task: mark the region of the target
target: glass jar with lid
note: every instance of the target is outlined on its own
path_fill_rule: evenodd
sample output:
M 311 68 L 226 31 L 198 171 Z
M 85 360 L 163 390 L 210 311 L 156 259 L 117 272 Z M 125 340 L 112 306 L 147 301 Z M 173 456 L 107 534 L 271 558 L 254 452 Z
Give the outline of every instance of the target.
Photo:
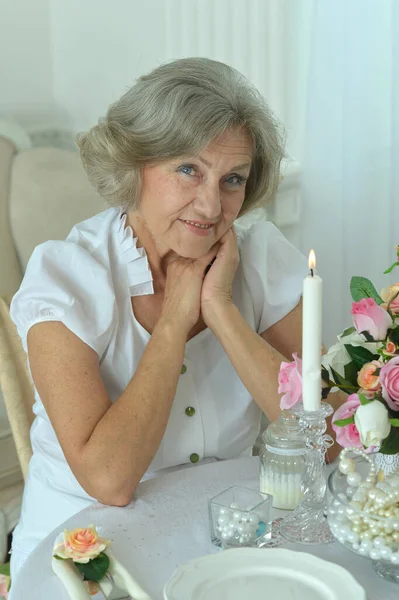
M 302 475 L 305 465 L 305 442 L 304 437 L 300 430 L 297 417 L 288 411 L 283 411 L 278 420 L 271 423 L 262 436 L 263 443 L 260 453 L 260 492 L 273 494 L 273 507 L 281 509 L 294 509 L 301 501 L 303 494 L 301 488 Z

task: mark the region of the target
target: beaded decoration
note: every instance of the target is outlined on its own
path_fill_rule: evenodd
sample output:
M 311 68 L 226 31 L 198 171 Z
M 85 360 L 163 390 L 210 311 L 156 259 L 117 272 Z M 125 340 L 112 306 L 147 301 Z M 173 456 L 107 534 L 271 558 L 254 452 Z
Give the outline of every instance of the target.
M 341 452 L 338 469 L 345 476 L 348 486 L 345 493 L 339 493 L 336 499 L 331 498 L 327 511 L 329 524 L 332 532 L 339 542 L 344 544 L 361 555 L 369 557 L 376 561 L 382 560 L 394 565 L 399 565 L 399 470 L 385 478 L 382 471 L 378 472 L 370 455 L 355 447 L 348 447 Z M 347 455 L 351 452 L 361 456 L 369 463 L 369 471 L 365 480 L 356 470 L 356 462 Z

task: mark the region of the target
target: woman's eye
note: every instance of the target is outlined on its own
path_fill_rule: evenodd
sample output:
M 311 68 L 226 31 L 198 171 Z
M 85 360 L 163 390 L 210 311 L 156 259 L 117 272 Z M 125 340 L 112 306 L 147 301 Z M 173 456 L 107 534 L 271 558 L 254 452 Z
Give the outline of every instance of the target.
M 181 165 L 178 170 L 183 173 L 187 175 L 191 175 L 194 174 L 194 167 L 189 165 Z
M 242 176 L 237 174 L 234 174 L 232 175 L 226 179 L 226 182 L 230 185 L 236 186 L 240 186 L 245 184 L 247 180 L 246 178 Z

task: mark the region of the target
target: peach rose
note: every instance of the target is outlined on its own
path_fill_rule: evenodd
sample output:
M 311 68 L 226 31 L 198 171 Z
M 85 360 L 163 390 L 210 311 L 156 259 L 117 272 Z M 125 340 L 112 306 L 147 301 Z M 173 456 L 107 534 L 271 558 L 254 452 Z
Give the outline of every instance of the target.
M 395 355 L 397 348 L 395 343 L 388 339 L 388 341 L 387 341 L 384 349 L 383 350 L 384 354 L 392 356 Z
M 382 364 L 376 360 L 372 360 L 374 361 L 365 364 L 361 369 L 358 374 L 357 382 L 360 387 L 365 390 L 372 391 L 377 391 L 381 386 L 380 380 L 378 375 L 374 375 L 376 369 L 381 368 Z
M 380 294 L 381 297 L 384 302 L 381 306 L 385 309 L 387 309 L 389 303 L 392 299 L 390 306 L 390 311 L 394 314 L 399 314 L 399 282 L 387 288 L 383 289 Z
M 80 563 L 86 563 L 95 558 L 105 550 L 109 546 L 111 542 L 103 538 L 100 538 L 94 525 L 91 525 L 87 528 L 80 528 L 70 531 L 66 529 L 63 535 L 64 541 L 56 545 L 54 549 L 54 555 L 64 559 L 71 559 L 75 562 Z

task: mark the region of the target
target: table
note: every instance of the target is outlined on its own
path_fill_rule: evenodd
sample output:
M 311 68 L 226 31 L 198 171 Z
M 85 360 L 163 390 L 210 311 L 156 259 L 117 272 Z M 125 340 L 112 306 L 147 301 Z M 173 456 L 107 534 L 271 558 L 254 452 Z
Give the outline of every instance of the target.
M 14 584 L 13 597 L 22 600 L 69 600 L 62 584 L 53 573 L 51 567 L 52 549 L 56 536 L 66 528 L 84 527 L 92 523 L 103 528 L 105 537 L 113 540 L 113 551 L 155 600 L 162 600 L 164 585 L 177 567 L 199 556 L 219 551 L 210 543 L 209 534 L 207 500 L 230 485 L 237 484 L 255 488 L 259 486 L 258 473 L 258 457 L 210 463 L 178 471 L 143 482 L 138 486 L 135 499 L 127 507 L 119 508 L 96 504 L 76 514 L 51 533 L 28 558 Z M 338 543 L 319 546 L 306 546 L 287 543 L 283 547 L 307 552 L 346 567 L 365 589 L 369 600 L 398 600 L 398 586 L 381 579 L 372 571 L 371 562 L 354 554 Z M 284 511 L 276 511 L 276 516 L 288 514 Z

